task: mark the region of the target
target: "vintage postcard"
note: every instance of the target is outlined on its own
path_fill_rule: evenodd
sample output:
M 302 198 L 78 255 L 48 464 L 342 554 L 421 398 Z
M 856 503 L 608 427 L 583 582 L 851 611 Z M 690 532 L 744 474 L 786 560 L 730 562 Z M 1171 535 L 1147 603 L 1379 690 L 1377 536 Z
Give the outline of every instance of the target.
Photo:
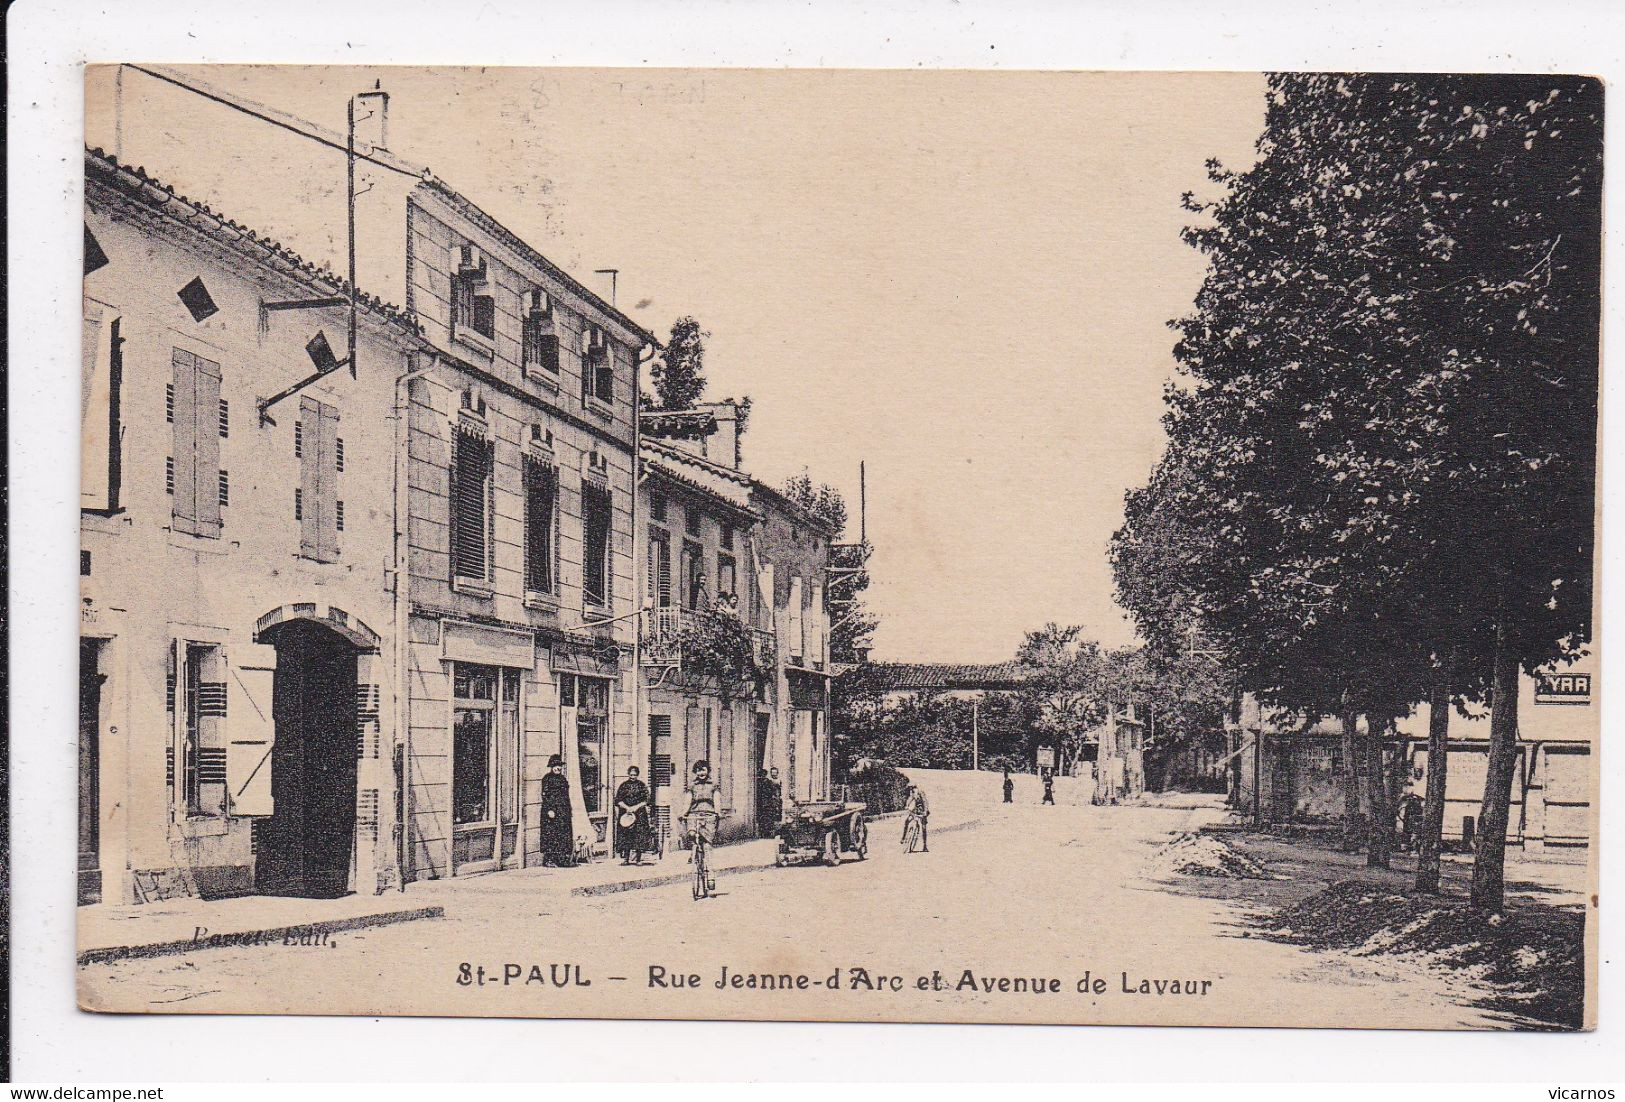
M 1603 85 L 1589 76 L 1264 73 L 217 67 L 121 62 L 85 70 L 78 925 L 79 1005 L 91 1011 L 1577 1030 L 1596 1024 L 1599 657 L 1596 596 Z

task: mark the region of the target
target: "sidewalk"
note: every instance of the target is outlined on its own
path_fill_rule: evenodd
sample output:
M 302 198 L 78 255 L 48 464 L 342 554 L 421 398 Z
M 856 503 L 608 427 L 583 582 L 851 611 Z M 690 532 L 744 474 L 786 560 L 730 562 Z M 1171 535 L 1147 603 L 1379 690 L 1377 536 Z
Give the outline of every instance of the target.
M 91 905 L 78 908 L 79 964 L 86 964 L 188 952 L 236 944 L 282 942 L 313 944 L 326 935 L 365 927 L 457 915 L 459 902 L 505 895 L 533 899 L 605 895 L 688 882 L 690 872 L 688 850 L 670 850 L 660 860 L 629 867 L 611 856 L 569 869 L 535 867 L 411 883 L 405 891 L 325 900 L 287 897 L 247 896 L 216 900 L 178 899 L 142 905 Z M 710 866 L 717 877 L 773 868 L 777 841 L 769 837 L 715 847 Z M 884 822 L 895 814 L 876 817 Z

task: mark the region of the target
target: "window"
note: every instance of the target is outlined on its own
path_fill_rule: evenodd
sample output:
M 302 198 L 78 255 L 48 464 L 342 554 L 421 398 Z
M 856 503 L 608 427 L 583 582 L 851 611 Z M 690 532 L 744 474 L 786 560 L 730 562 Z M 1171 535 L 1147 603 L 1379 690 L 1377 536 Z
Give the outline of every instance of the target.
M 219 538 L 221 524 L 219 509 L 220 413 L 221 365 L 176 347 L 172 355 L 172 441 L 173 477 L 172 529 L 208 538 Z
M 667 500 L 665 496 L 660 494 L 650 496 L 650 515 L 652 520 L 663 522 L 667 520 Z
M 337 430 L 339 414 L 336 408 L 306 395 L 301 400 L 301 419 L 296 433 L 301 461 L 300 485 L 296 500 L 296 518 L 301 525 L 300 556 L 322 562 L 335 562 L 340 557 L 337 538 L 340 527 L 337 493 Z
M 613 510 L 611 493 L 609 489 L 585 483 L 582 490 L 583 535 L 584 542 L 583 563 L 583 593 L 585 600 L 593 604 L 606 605 L 610 604 L 612 567 L 610 546 Z
M 345 514 L 344 503 L 341 499 L 335 502 L 335 519 L 337 531 L 343 532 L 345 525 Z
M 649 534 L 647 579 L 648 595 L 657 607 L 663 608 L 672 606 L 672 567 L 670 537 L 664 529 L 650 525 Z
M 454 668 L 454 706 L 452 816 L 454 825 L 461 826 L 488 822 L 490 818 L 492 749 L 494 741 L 498 670 L 492 667 L 457 664 Z
M 526 315 L 523 326 L 522 352 L 524 366 L 527 371 L 541 370 L 556 376 L 560 370 L 560 345 L 550 316 L 534 310 Z
M 479 430 L 460 424 L 454 430 L 453 461 L 451 475 L 451 552 L 453 579 L 485 583 L 490 580 L 490 503 L 493 451 L 491 442 Z
M 534 455 L 525 455 L 523 465 L 523 475 L 525 498 L 525 585 L 527 593 L 553 593 L 555 544 L 554 525 L 557 494 L 557 471 L 553 465 Z
M 220 399 L 219 404 L 219 436 L 223 439 L 228 438 L 229 434 L 229 402 L 225 399 Z
M 703 545 L 684 540 L 683 553 L 683 599 L 685 608 L 697 609 L 706 608 L 709 604 L 705 590 L 705 559 Z
M 721 547 L 725 550 L 731 551 L 734 549 L 735 535 L 735 531 L 733 525 L 729 524 L 722 524 L 720 527 L 720 533 L 719 537 Z
M 685 531 L 691 535 L 700 535 L 702 531 L 702 518 L 699 509 L 691 505 L 685 508 Z
M 171 685 L 177 688 L 175 703 L 178 713 L 175 733 L 179 754 L 180 770 L 171 772 L 171 783 L 179 782 L 176 798 L 177 809 L 187 817 L 224 815 L 226 791 L 225 779 L 226 757 L 225 743 L 226 686 L 221 649 L 214 645 L 176 642 L 172 657 Z
M 345 447 L 343 438 L 335 438 L 335 469 L 339 472 L 343 472 L 345 468 Z
M 229 472 L 225 470 L 220 470 L 218 478 L 218 502 L 221 507 L 224 508 L 229 506 Z
M 609 679 L 582 676 L 576 679 L 576 736 L 582 798 L 587 814 L 594 815 L 602 813 L 607 803 L 607 775 L 604 766 L 606 733 L 609 715 Z
M 595 325 L 587 327 L 583 334 L 582 371 L 583 398 L 611 405 L 614 396 L 613 379 L 614 372 L 612 351 L 605 330 Z
M 453 335 L 473 333 L 489 341 L 495 338 L 495 316 L 494 299 L 485 280 L 484 265 L 476 269 L 458 271 L 452 278 Z
M 718 554 L 717 591 L 718 596 L 737 597 L 736 561 L 732 555 Z

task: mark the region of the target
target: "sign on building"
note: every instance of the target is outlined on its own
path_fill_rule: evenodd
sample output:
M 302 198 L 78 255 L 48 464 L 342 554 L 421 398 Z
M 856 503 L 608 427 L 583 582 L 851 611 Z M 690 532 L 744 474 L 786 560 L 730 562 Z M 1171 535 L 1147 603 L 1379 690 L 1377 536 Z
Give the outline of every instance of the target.
M 1534 703 L 1538 704 L 1559 705 L 1589 705 L 1591 701 L 1591 675 L 1587 673 L 1571 673 L 1541 673 L 1536 675 Z

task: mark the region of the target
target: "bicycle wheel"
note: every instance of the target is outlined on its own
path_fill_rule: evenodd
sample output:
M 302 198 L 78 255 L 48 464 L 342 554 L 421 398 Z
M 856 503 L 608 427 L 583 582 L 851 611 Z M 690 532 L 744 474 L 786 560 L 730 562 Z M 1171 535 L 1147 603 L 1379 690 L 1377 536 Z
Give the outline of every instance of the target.
M 708 847 L 703 841 L 697 839 L 693 855 L 694 878 L 692 887 L 694 900 L 698 900 L 706 897 L 709 893 L 707 858 Z

